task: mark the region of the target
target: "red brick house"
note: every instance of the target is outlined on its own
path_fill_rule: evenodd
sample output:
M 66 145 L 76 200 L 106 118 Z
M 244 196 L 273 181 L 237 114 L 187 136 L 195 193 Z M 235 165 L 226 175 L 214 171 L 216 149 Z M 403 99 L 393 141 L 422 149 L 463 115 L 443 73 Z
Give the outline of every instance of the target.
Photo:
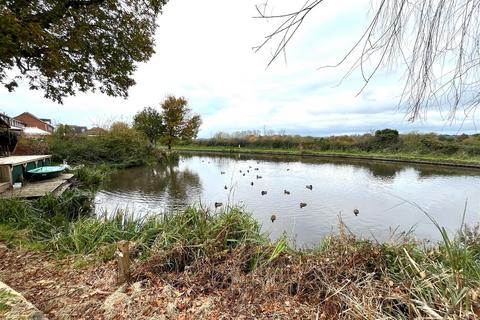
M 52 133 L 53 133 L 54 129 L 54 127 L 49 123 L 45 121 L 43 121 L 32 114 L 28 112 L 25 112 L 13 118 L 20 121 L 26 125 L 26 127 L 35 127 L 42 130 Z

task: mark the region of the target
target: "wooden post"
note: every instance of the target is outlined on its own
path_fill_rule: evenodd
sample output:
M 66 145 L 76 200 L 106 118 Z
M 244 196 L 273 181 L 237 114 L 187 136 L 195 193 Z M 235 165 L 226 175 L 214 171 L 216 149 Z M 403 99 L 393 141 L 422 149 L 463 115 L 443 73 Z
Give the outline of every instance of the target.
M 117 249 L 116 253 L 118 265 L 118 279 L 117 277 L 118 284 L 122 284 L 128 281 L 129 281 L 130 273 L 130 269 L 129 271 L 130 266 L 129 251 L 129 242 L 127 241 L 122 240 L 117 243 Z

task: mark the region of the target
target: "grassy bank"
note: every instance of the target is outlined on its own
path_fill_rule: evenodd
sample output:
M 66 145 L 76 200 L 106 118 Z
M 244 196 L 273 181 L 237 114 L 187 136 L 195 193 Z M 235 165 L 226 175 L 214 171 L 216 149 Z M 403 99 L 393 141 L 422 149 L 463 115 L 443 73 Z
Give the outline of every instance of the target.
M 424 134 L 418 133 L 399 134 L 397 130 L 383 129 L 368 134 L 321 137 L 303 136 L 295 136 L 282 134 L 251 132 L 219 133 L 210 139 L 196 139 L 181 149 L 188 149 L 233 152 L 241 151 L 251 153 L 268 153 L 306 155 L 329 156 L 345 156 L 365 158 L 374 158 L 454 163 L 480 164 L 480 135 L 441 135 L 433 133 Z
M 218 304 L 224 315 L 238 316 L 247 310 L 271 315 L 281 309 L 292 317 L 355 318 L 466 318 L 480 315 L 480 233 L 478 228 L 461 230 L 452 240 L 439 228 L 445 240 L 435 245 L 426 247 L 413 240 L 404 239 L 398 242 L 381 244 L 356 238 L 345 233 L 341 224 L 339 234 L 326 237 L 316 248 L 300 251 L 290 247 L 287 239 L 281 239 L 272 244 L 260 230 L 260 226 L 250 215 L 235 208 L 215 212 L 193 208 L 148 218 L 137 218 L 121 212 L 99 219 L 85 215 L 84 206 L 88 199 L 83 192 L 74 191 L 56 199 L 47 197 L 31 202 L 9 199 L 0 199 L 0 242 L 65 255 L 77 254 L 84 258 L 91 257 L 106 261 L 112 259 L 116 240 L 130 240 L 135 259 L 133 281 L 144 279 L 171 279 L 178 288 L 188 288 L 192 292 L 220 296 L 223 302 Z M 290 301 L 296 307 L 285 310 L 285 301 Z
M 456 165 L 470 167 L 476 167 L 480 168 L 480 157 L 464 155 L 443 155 L 425 154 L 413 152 L 389 152 L 385 151 L 379 152 L 353 151 L 323 151 L 300 149 L 255 148 L 244 148 L 221 146 L 200 146 L 190 145 L 188 146 L 178 146 L 173 149 L 178 151 L 191 152 L 207 152 L 230 153 L 255 154 L 264 155 L 283 155 L 302 156 L 347 158 L 373 160 L 380 160 L 417 163 L 435 164 Z

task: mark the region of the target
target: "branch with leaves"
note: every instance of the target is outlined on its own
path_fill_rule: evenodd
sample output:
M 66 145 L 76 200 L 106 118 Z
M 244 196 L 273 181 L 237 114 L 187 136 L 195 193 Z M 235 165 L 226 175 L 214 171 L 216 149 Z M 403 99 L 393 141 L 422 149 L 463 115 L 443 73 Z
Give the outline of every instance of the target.
M 154 54 L 154 35 L 156 27 L 156 18 L 168 0 L 42 0 L 22 1 L 0 0 L 0 82 L 10 91 L 14 91 L 22 80 L 27 81 L 31 90 L 42 90 L 47 98 L 61 103 L 65 97 L 73 95 L 77 92 L 98 91 L 111 96 L 127 97 L 129 88 L 135 84 L 133 76 L 137 63 L 146 61 Z

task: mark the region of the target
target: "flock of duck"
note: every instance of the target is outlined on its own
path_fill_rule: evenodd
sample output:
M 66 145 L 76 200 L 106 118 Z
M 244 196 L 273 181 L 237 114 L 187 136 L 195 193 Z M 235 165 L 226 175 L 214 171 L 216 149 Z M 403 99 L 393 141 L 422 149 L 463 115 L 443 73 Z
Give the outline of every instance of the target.
M 238 171 L 244 176 L 246 176 L 246 173 L 250 173 L 251 166 L 249 166 L 249 170 L 248 168 L 245 173 L 241 170 Z M 299 208 L 303 208 L 307 206 L 307 203 L 301 202 L 299 204 Z M 223 205 L 223 203 L 219 202 L 215 202 L 215 208 L 217 208 Z M 273 214 L 270 219 L 272 223 L 276 220 L 276 216 L 277 215 Z M 309 184 L 311 185 L 305 185 L 306 189 L 313 190 L 313 185 Z M 359 210 L 354 208 L 353 212 L 356 217 L 359 213 Z M 267 195 L 267 191 L 262 189 L 261 194 L 262 196 Z M 286 190 L 283 191 L 285 195 L 290 195 L 290 191 Z M 256 179 L 262 179 L 262 176 L 256 174 Z M 259 167 L 255 167 L 252 171 L 259 171 Z M 226 172 L 221 170 L 220 174 L 222 175 L 226 174 Z M 254 186 L 254 182 L 252 180 L 249 185 Z M 229 190 L 226 184 L 224 187 L 225 190 Z M 288 167 L 286 170 L 289 171 Z

